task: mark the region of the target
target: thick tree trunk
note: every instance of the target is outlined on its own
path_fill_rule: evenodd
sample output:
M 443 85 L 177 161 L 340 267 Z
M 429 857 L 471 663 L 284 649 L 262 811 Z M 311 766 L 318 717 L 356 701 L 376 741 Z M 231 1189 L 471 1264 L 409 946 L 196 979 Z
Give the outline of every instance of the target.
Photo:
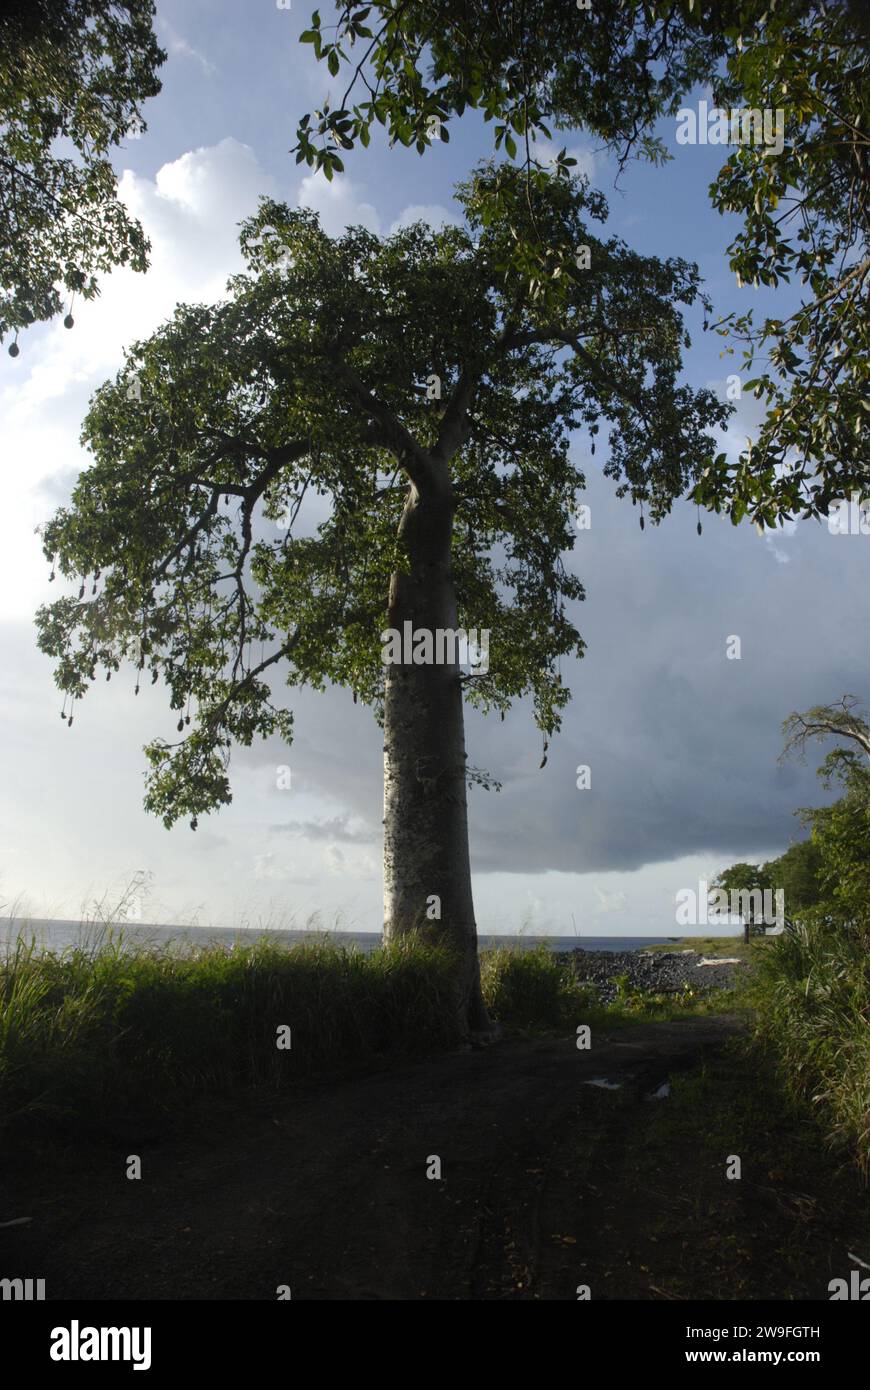
M 389 942 L 420 930 L 427 938 L 444 941 L 455 951 L 457 962 L 456 1006 L 463 1035 L 484 1032 L 490 1027 L 481 993 L 468 841 L 463 704 L 459 668 L 454 664 L 390 664 L 386 670 L 384 760 L 384 936 Z M 453 501 L 447 481 L 439 488 L 427 490 L 423 498 L 412 484 L 400 527 L 410 568 L 393 574 L 389 588 L 389 627 L 401 633 L 409 620 L 415 632 L 457 629 L 456 599 L 451 570 Z

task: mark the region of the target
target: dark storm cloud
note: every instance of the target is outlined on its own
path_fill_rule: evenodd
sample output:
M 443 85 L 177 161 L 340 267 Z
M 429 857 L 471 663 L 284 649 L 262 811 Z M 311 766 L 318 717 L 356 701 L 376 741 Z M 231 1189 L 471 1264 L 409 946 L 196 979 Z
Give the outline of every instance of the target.
M 470 789 L 472 863 L 478 872 L 622 871 L 710 850 L 736 858 L 753 853 L 777 853 L 804 833 L 793 811 L 828 800 L 809 765 L 778 765 L 782 721 L 792 710 L 838 698 L 847 691 L 870 696 L 870 658 L 866 600 L 870 537 L 830 535 L 825 524 L 802 523 L 794 536 L 759 537 L 751 527 L 703 515 L 703 536 L 696 536 L 696 510 L 682 503 L 662 526 L 639 531 L 636 510 L 613 496 L 612 484 L 590 468 L 585 502 L 592 508 L 592 529 L 581 532 L 567 562 L 582 578 L 588 595 L 573 616 L 588 645 L 586 657 L 562 670 L 574 696 L 541 771 L 542 742 L 526 704 L 512 711 L 504 722 L 467 712 L 468 762 L 488 770 L 503 786 L 501 793 Z M 377 839 L 382 815 L 382 737 L 373 719 L 342 691 L 294 696 L 298 740 L 288 756 L 305 785 L 342 807 L 341 817 L 304 830 L 309 837 L 343 839 L 348 814 L 361 817 Z M 575 769 L 583 763 L 591 768 L 591 789 L 577 790 Z M 726 640 L 740 637 L 741 660 L 726 659 Z

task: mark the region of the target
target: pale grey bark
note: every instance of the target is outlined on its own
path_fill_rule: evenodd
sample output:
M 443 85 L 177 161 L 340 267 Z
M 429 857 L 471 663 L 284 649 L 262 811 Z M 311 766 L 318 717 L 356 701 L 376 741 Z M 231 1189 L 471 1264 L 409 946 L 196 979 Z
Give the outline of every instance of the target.
M 384 935 L 389 942 L 421 929 L 425 935 L 448 944 L 457 955 L 457 1009 L 463 1034 L 485 1031 L 489 1025 L 481 994 L 468 839 L 463 702 L 459 668 L 454 664 L 435 665 L 390 665 L 386 671 L 384 746 Z M 410 568 L 393 574 L 390 585 L 388 626 L 402 632 L 405 621 L 428 631 L 458 627 L 456 597 L 451 568 L 451 545 L 454 504 L 447 471 L 436 466 L 419 488 L 412 483 L 399 528 Z M 441 919 L 426 915 L 436 898 Z

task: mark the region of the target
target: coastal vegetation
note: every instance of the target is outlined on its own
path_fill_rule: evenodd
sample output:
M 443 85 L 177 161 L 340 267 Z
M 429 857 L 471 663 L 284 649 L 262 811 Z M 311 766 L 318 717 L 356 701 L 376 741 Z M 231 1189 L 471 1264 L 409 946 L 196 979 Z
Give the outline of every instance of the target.
M 11 1128 L 116 1127 L 143 1117 L 171 1124 L 192 1098 L 274 1091 L 468 1045 L 461 1022 L 450 1005 L 457 967 L 448 944 L 422 931 L 368 954 L 326 936 L 289 947 L 273 939 L 237 937 L 233 945 L 151 945 L 105 922 L 90 940 L 62 951 L 42 951 L 20 934 L 0 964 L 0 1127 Z M 571 1035 L 581 1024 L 600 1030 L 735 1011 L 746 1020 L 735 1065 L 778 1089 L 783 1106 L 811 1121 L 832 1151 L 867 1175 L 870 1163 L 870 780 L 861 740 L 869 730 L 855 701 L 848 700 L 785 721 L 791 750 L 800 728 L 799 752 L 811 736 L 838 739 L 819 770 L 825 783 L 838 782 L 844 795 L 831 805 L 801 813 L 812 835 L 760 870 L 766 883 L 790 886 L 785 930 L 779 935 L 752 934 L 749 939 L 697 937 L 647 948 L 650 956 L 666 965 L 666 951 L 695 950 L 695 960 L 733 955 L 741 963 L 713 987 L 708 971 L 626 970 L 624 957 L 596 966 L 589 952 L 554 952 L 547 943 L 485 950 L 479 960 L 483 1005 L 504 1036 Z
M 750 872 L 745 885 L 781 887 L 785 894 L 786 930 L 759 952 L 747 993 L 757 1045 L 764 1050 L 786 1093 L 820 1113 L 831 1144 L 854 1155 L 865 1173 L 870 1169 L 870 727 L 855 697 L 846 695 L 838 702 L 791 714 L 782 726 L 786 737 L 783 756 L 804 756 L 811 742 L 835 741 L 817 771 L 825 788 L 838 787 L 843 794 L 830 805 L 798 811 L 811 837 L 794 845 L 780 858 L 762 866 L 733 866 Z
M 461 1045 L 461 1031 L 445 1003 L 453 984 L 449 949 L 417 937 L 367 954 L 328 938 L 287 947 L 267 939 L 190 948 L 145 946 L 110 928 L 91 942 L 58 952 L 42 952 L 20 935 L 0 969 L 0 1122 L 99 1125 L 114 1115 L 172 1115 L 191 1094 L 286 1086 L 382 1063 L 403 1056 L 419 1056 Z M 672 997 L 624 988 L 613 1005 L 600 1004 L 595 990 L 578 979 L 571 965 L 543 944 L 531 950 L 497 949 L 481 953 L 481 980 L 488 1011 L 507 1031 L 572 1032 L 577 1024 L 686 1016 L 711 1010 L 710 1002 L 691 992 Z

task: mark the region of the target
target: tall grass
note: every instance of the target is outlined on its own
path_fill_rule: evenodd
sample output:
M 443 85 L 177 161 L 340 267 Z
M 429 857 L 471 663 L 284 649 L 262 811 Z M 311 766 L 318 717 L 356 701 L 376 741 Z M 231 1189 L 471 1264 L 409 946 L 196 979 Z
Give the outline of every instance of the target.
M 367 954 L 332 937 L 288 946 L 263 936 L 254 941 L 237 938 L 235 946 L 143 943 L 108 925 L 94 925 L 86 942 L 59 952 L 45 951 L 19 937 L 0 967 L 0 1126 L 17 1121 L 68 1122 L 110 1127 L 129 1118 L 177 1111 L 191 1093 L 229 1091 L 236 1087 L 277 1087 L 327 1073 L 343 1072 L 378 1058 L 435 1052 L 458 1044 L 453 964 L 448 951 L 419 937 Z M 573 1032 L 577 1024 L 605 1018 L 610 1023 L 707 1009 L 703 1002 L 631 995 L 605 1010 L 596 993 L 543 943 L 532 950 L 498 949 L 481 954 L 483 995 L 492 1018 L 511 1030 Z M 277 1047 L 280 1028 L 290 1028 L 291 1049 Z
M 834 1145 L 854 1153 L 865 1176 L 870 1170 L 870 929 L 865 925 L 835 925 L 820 914 L 768 944 L 768 949 L 759 953 L 748 996 L 756 1011 L 756 1038 L 770 1050 L 782 1083 L 793 1099 L 812 1103 L 817 1108 Z
M 25 1114 L 98 1120 L 101 1116 L 171 1108 L 185 1091 L 248 1085 L 274 1086 L 390 1053 L 419 1054 L 449 1046 L 457 1041 L 450 956 L 442 949 L 416 940 L 366 955 L 354 948 L 326 941 L 285 946 L 262 939 L 228 948 L 216 945 L 184 949 L 136 945 L 109 931 L 100 940 L 60 952 L 41 952 L 19 937 L 0 969 L 0 1124 Z M 291 1029 L 289 1050 L 276 1046 L 281 1026 Z
M 555 958 L 544 942 L 532 949 L 500 948 L 485 952 L 481 955 L 481 985 L 488 1011 L 498 1022 L 515 1029 L 573 1029 L 577 1022 L 587 1021 L 586 1016 L 593 1007 L 600 1013 L 596 991 L 580 984 L 569 967 Z
M 484 999 L 492 1017 L 510 1029 L 525 1031 L 574 1031 L 579 1023 L 604 1022 L 611 1026 L 640 1021 L 674 1019 L 721 1010 L 732 1005 L 732 993 L 718 990 L 705 995 L 687 988 L 679 994 L 654 992 L 631 987 L 626 977 L 618 986 L 616 1000 L 608 1004 L 603 1003 L 595 985 L 578 977 L 571 962 L 553 954 L 544 942 L 530 949 L 510 947 L 483 952 L 481 958 L 481 976 Z

